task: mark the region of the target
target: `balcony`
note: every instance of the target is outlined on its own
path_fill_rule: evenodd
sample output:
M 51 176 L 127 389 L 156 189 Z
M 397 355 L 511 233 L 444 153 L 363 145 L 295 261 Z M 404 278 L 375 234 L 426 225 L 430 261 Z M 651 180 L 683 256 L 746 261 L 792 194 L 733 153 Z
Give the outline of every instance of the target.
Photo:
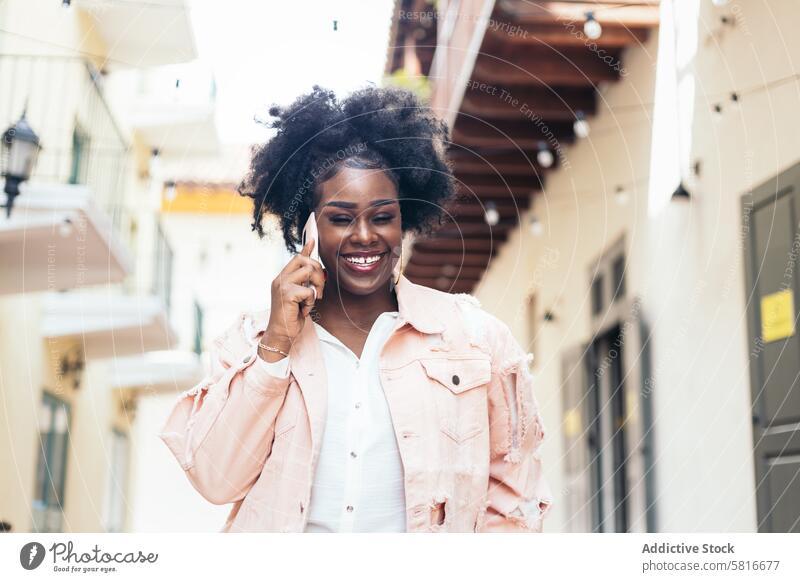
M 0 294 L 72 289 L 79 287 L 120 282 L 131 271 L 131 260 L 119 235 L 124 229 L 123 199 L 128 177 L 129 145 L 110 112 L 102 91 L 103 78 L 83 59 L 70 57 L 2 55 L 0 64 L 0 127 L 9 127 L 25 112 L 30 123 L 40 137 L 43 146 L 31 180 L 23 185 L 10 217 L 0 216 L 0 243 L 3 249 L 0 265 Z M 0 198 L 5 204 L 5 194 L 0 192 Z
M 186 62 L 197 58 L 197 52 L 189 12 L 184 0 L 160 0 L 156 2 L 122 2 L 118 0 L 73 0 L 72 4 L 87 13 L 92 23 L 105 41 L 107 65 L 110 69 L 139 68 Z
M 106 289 L 47 294 L 43 302 L 42 335 L 47 338 L 76 338 L 82 341 L 86 359 L 103 359 L 133 356 L 142 356 L 148 352 L 171 349 L 177 344 L 177 338 L 167 319 L 165 306 L 158 297 L 147 295 L 128 295 L 110 288 Z

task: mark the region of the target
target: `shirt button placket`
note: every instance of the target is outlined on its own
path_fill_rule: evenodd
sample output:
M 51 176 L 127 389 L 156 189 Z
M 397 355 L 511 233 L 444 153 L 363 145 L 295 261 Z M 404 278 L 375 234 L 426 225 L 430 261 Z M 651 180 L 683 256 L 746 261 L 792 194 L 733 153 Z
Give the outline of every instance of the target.
M 355 410 L 360 408 L 363 397 L 363 383 L 360 362 L 356 359 L 355 368 L 356 383 L 354 397 L 356 401 L 348 416 L 347 441 L 346 445 L 349 452 L 349 457 L 346 472 L 344 503 L 344 510 L 341 517 L 341 531 L 347 532 L 354 531 L 355 507 L 358 503 L 361 478 L 361 463 L 356 451 L 360 450 L 360 445 L 363 429 L 363 419 L 360 414 L 355 414 Z

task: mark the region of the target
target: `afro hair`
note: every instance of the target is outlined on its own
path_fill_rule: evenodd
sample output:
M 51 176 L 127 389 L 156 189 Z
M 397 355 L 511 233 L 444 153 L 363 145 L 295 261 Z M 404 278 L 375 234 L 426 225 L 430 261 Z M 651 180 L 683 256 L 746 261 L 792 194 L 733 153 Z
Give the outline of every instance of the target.
M 310 93 L 301 96 L 287 108 L 272 106 L 268 112 L 274 119 L 268 125 L 278 131 L 270 141 L 254 148 L 249 170 L 237 189 L 240 194 L 254 199 L 253 228 L 263 238 L 262 216 L 267 213 L 278 217 L 287 249 L 293 253 L 300 243 L 302 227 L 313 209 L 314 199 L 318 185 L 330 178 L 344 165 L 361 168 L 384 170 L 398 189 L 403 231 L 425 232 L 442 223 L 443 205 L 455 195 L 455 180 L 446 160 L 447 124 L 433 115 L 430 109 L 421 104 L 413 93 L 399 88 L 363 88 L 339 102 L 333 92 L 315 85 Z

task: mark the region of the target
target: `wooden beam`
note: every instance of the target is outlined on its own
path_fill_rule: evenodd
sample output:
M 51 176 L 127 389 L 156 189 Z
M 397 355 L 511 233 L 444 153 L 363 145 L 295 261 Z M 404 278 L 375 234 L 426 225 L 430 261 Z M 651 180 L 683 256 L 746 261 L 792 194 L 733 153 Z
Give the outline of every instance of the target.
M 518 175 L 506 176 L 496 173 L 480 173 L 478 174 L 465 174 L 456 176 L 464 187 L 473 190 L 478 191 L 489 188 L 504 188 L 510 192 L 529 193 L 533 190 L 538 190 L 540 185 L 538 180 Z
M 523 208 L 527 208 L 530 202 L 531 197 L 530 193 L 519 195 L 513 193 L 509 193 L 507 189 L 482 189 L 478 191 L 471 192 L 465 191 L 447 204 L 447 208 L 451 208 L 455 211 L 460 206 L 464 204 L 473 204 L 479 201 L 482 205 L 491 200 L 497 204 L 505 203 L 514 204 L 518 207 Z
M 505 175 L 534 175 L 541 176 L 543 169 L 536 162 L 536 152 L 526 153 L 518 150 L 508 151 L 501 151 L 467 150 L 453 147 L 447 155 L 456 173 L 499 173 Z
M 438 228 L 433 232 L 433 237 L 437 239 L 466 239 L 484 238 L 496 241 L 503 241 L 507 240 L 508 234 L 511 230 L 517 227 L 517 220 L 507 218 L 492 226 L 488 225 L 485 221 L 481 222 L 475 221 L 466 222 L 460 221 Z
M 496 241 L 492 241 L 486 238 L 464 239 L 429 238 L 417 239 L 414 243 L 414 251 L 418 250 L 428 252 L 460 252 L 469 253 L 477 251 L 487 252 L 498 246 Z
M 523 50 L 512 47 L 504 54 L 499 52 L 491 55 L 484 54 L 478 57 L 473 72 L 474 82 L 484 82 L 493 85 L 533 85 L 583 87 L 594 87 L 601 82 L 613 82 L 619 80 L 619 72 L 594 53 L 583 48 L 572 48 L 560 50 L 545 46 L 530 46 Z M 620 55 L 610 50 L 608 55 L 620 63 Z
M 492 87 L 483 90 L 473 89 L 466 92 L 462 102 L 461 111 L 470 115 L 491 121 L 508 119 L 517 120 L 530 119 L 530 111 L 545 120 L 554 120 L 571 121 L 575 119 L 575 112 L 579 110 L 592 115 L 596 110 L 596 96 L 593 88 L 575 87 L 563 87 L 557 88 L 541 86 L 525 87 Z
M 429 278 L 435 278 L 441 276 L 455 277 L 464 280 L 480 280 L 485 270 L 485 266 L 457 266 L 448 264 L 434 265 L 429 265 L 407 264 L 404 270 L 404 274 L 409 277 L 411 276 Z
M 418 250 L 412 253 L 407 265 L 432 266 L 440 267 L 444 265 L 448 265 L 459 268 L 464 267 L 478 267 L 485 268 L 489 263 L 492 256 L 491 252 L 476 251 L 466 255 L 459 252 L 435 252 L 431 253 Z
M 538 147 L 539 142 L 556 140 L 557 143 L 570 143 L 574 140 L 573 123 L 565 121 L 556 121 L 539 124 L 533 121 L 517 121 L 501 120 L 489 123 L 479 119 L 469 118 L 459 115 L 453 128 L 452 135 L 453 141 L 459 144 L 470 148 L 477 147 L 496 147 L 517 148 L 525 150 L 532 150 Z
M 602 2 L 563 0 L 539 0 L 535 2 L 524 0 L 500 0 L 496 8 L 498 19 L 506 18 L 506 23 L 509 19 L 516 23 L 559 23 L 564 24 L 571 23 L 582 28 L 587 12 L 592 12 L 596 20 L 603 25 L 615 25 L 628 28 L 656 28 L 659 23 L 659 1 L 631 2 Z
M 640 45 L 648 38 L 649 28 L 630 28 L 613 23 L 602 24 L 602 34 L 599 39 L 591 40 L 583 32 L 583 21 L 565 27 L 565 23 L 531 23 L 517 22 L 511 17 L 500 16 L 500 19 L 507 18 L 509 25 L 514 27 L 513 34 L 499 27 L 487 29 L 482 51 L 492 54 L 497 47 L 506 43 L 521 47 L 535 45 L 544 45 L 554 47 L 582 47 L 587 48 L 591 43 L 602 49 L 614 48 L 618 49 L 633 45 Z
M 440 278 L 429 279 L 431 278 L 418 277 L 408 278 L 415 283 L 442 291 L 452 293 L 470 293 L 474 289 L 474 285 L 472 281 L 451 281 L 447 279 L 441 279 L 442 283 L 440 283 Z
M 485 202 L 481 200 L 468 203 L 463 203 L 452 207 L 448 207 L 448 211 L 455 215 L 459 223 L 472 220 L 477 221 L 485 221 Z M 502 220 L 508 217 L 517 217 L 529 207 L 529 203 L 524 205 L 516 205 L 511 201 L 502 201 L 495 204 L 502 222 Z

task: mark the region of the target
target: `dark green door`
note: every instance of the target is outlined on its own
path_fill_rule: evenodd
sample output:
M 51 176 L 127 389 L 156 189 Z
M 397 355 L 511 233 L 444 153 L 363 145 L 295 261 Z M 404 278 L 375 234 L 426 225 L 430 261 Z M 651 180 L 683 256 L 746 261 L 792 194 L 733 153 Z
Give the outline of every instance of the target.
M 800 532 L 800 342 L 796 331 L 798 311 L 798 263 L 800 256 L 800 163 L 762 185 L 742 198 L 743 232 L 747 233 L 745 252 L 746 274 L 746 297 L 749 328 L 750 366 L 758 524 L 758 532 Z

